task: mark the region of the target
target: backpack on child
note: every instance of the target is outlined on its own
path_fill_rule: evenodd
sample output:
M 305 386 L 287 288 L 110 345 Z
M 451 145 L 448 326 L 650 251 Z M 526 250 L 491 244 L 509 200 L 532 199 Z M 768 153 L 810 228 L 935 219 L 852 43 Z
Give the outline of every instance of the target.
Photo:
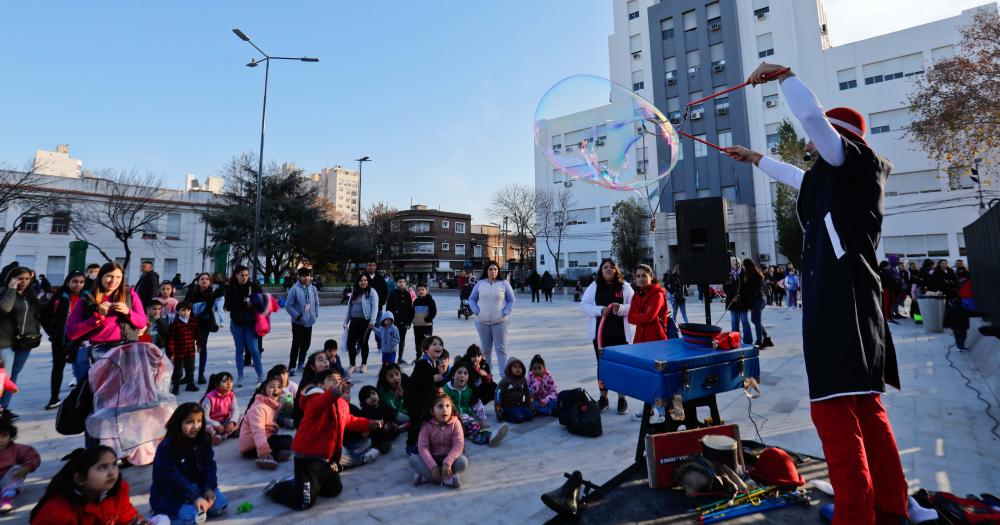
M 599 404 L 582 388 L 560 391 L 557 398 L 559 423 L 566 426 L 568 431 L 572 434 L 589 437 L 600 437 L 603 431 Z

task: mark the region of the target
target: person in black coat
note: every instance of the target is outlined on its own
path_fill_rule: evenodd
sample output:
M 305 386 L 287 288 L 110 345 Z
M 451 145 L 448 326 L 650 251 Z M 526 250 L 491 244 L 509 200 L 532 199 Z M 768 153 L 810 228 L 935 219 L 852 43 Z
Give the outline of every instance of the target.
M 936 290 L 945 294 L 946 297 L 953 297 L 957 296 L 958 288 L 958 279 L 954 271 L 949 266 L 947 259 L 940 259 L 931 276 Z
M 264 373 L 262 365 L 258 338 L 255 328 L 257 313 L 263 312 L 264 308 L 262 290 L 259 284 L 250 281 L 250 273 L 247 267 L 238 264 L 234 269 L 230 282 L 225 294 L 224 307 L 230 314 L 231 319 L 230 330 L 233 336 L 235 347 L 235 357 L 238 375 L 237 380 L 237 386 L 241 387 L 243 383 L 244 359 L 245 352 L 249 351 L 257 377 L 258 383 L 264 381 Z
M 376 262 L 369 262 L 366 266 L 366 270 L 365 275 L 368 275 L 369 286 L 378 293 L 378 313 L 374 321 L 377 325 L 381 320 L 381 316 L 388 298 L 388 287 L 385 280 L 378 270 L 378 266 Z M 369 351 L 369 338 L 373 331 L 371 328 L 364 335 L 362 339 L 362 346 L 364 354 L 367 355 Z
M 142 274 L 136 283 L 134 288 L 142 303 L 144 308 L 148 308 L 159 289 L 161 284 L 159 275 L 154 270 L 153 261 L 143 261 L 140 266 Z
M 82 272 L 74 271 L 67 275 L 62 286 L 54 293 L 52 298 L 45 306 L 41 314 L 40 322 L 49 337 L 52 353 L 52 368 L 50 380 L 50 398 L 45 407 L 46 410 L 56 409 L 60 404 L 59 396 L 64 375 L 64 370 L 69 357 L 75 359 L 75 355 L 67 357 L 65 330 L 71 307 L 82 298 L 90 294 L 83 288 L 87 278 Z
M 751 258 L 743 260 L 743 268 L 741 276 L 743 282 L 740 293 L 740 301 L 744 310 L 750 313 L 750 319 L 755 329 L 755 338 L 752 343 L 758 347 L 763 347 L 766 334 L 762 322 L 762 311 L 765 305 L 763 292 L 765 284 L 765 278 Z M 745 343 L 751 343 L 748 339 Z
M 534 269 L 527 278 L 527 282 L 531 293 L 531 302 L 540 302 L 540 294 L 541 278 Z
M 540 280 L 540 286 L 546 302 L 551 302 L 553 289 L 555 285 L 555 281 L 551 274 L 547 271 L 545 271 Z
M 907 515 L 907 485 L 892 427 L 879 395 L 890 385 L 900 389 L 899 373 L 892 338 L 881 306 L 882 288 L 878 275 L 877 248 L 881 239 L 885 200 L 884 185 L 893 165 L 873 150 L 864 137 L 867 124 L 862 113 L 844 106 L 825 111 L 810 89 L 786 66 L 762 63 L 747 80 L 755 85 L 778 79 L 787 104 L 809 137 L 805 150 L 817 158 L 807 171 L 739 146 L 723 148 L 735 161 L 750 162 L 776 180 L 799 190 L 796 209 L 804 231 L 802 258 L 802 334 L 812 419 L 822 443 L 835 493 L 834 502 L 838 523 L 902 522 Z
M 397 362 L 402 365 L 407 363 L 403 359 L 406 336 L 408 330 L 413 322 L 414 314 L 413 304 L 409 289 L 407 287 L 407 281 L 405 277 L 399 277 L 396 281 L 396 288 L 390 293 L 385 304 L 385 309 L 393 314 L 393 323 L 397 328 L 399 332 L 398 358 Z

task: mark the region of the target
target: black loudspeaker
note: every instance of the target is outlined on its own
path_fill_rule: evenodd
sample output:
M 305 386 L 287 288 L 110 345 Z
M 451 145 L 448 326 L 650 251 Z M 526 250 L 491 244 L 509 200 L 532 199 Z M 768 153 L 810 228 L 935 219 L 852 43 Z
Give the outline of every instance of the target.
M 728 279 L 730 264 L 728 249 L 727 202 L 720 196 L 675 201 L 680 273 L 684 282 L 694 284 L 713 284 L 723 283 Z
M 573 519 L 578 519 L 581 508 L 581 486 L 585 483 L 579 470 L 565 476 L 569 479 L 562 486 L 541 496 L 543 503 L 560 516 Z

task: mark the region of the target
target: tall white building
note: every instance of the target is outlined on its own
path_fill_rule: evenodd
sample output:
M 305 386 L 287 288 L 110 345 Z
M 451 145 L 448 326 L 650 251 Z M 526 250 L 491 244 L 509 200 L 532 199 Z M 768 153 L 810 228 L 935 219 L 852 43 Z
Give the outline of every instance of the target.
M 358 171 L 345 168 L 338 166 L 324 168 L 317 172 L 309 174 L 308 178 L 319 188 L 319 196 L 329 201 L 335 208 L 335 212 L 339 222 L 357 225 L 359 208 L 360 178 Z
M 957 258 L 965 255 L 961 229 L 977 217 L 976 192 L 967 176 L 950 176 L 904 135 L 910 119 L 906 101 L 913 82 L 937 60 L 952 55 L 960 39 L 959 28 L 971 21 L 975 9 L 938 21 L 835 47 L 830 45 L 828 25 L 822 1 L 772 0 L 630 0 L 613 2 L 614 32 L 609 38 L 610 78 L 654 103 L 671 120 L 678 123 L 687 103 L 741 82 L 762 61 L 788 65 L 812 88 L 825 107 L 850 106 L 864 114 L 870 126 L 869 143 L 896 166 L 886 188 L 886 210 L 880 254 L 898 254 L 907 258 L 938 257 Z M 677 252 L 673 202 L 692 197 L 721 196 L 730 201 L 730 248 L 738 257 L 751 257 L 768 264 L 784 261 L 776 246 L 777 237 L 772 206 L 776 184 L 764 174 L 685 138 L 681 160 L 660 188 L 660 213 L 654 259 L 659 273 L 674 261 Z M 683 129 L 722 146 L 742 144 L 768 154 L 777 142 L 777 126 L 786 118 L 801 130 L 781 96 L 777 82 L 753 88 L 749 87 L 700 105 L 699 118 L 686 121 Z M 610 251 L 610 223 L 570 225 L 564 267 L 585 260 L 589 263 Z M 619 193 L 575 183 L 576 215 L 600 218 L 600 210 L 623 198 Z M 552 120 L 549 127 L 571 133 L 587 122 L 596 127 L 600 122 L 600 109 Z M 634 152 L 633 167 L 657 166 L 657 156 L 665 154 L 663 145 Z M 550 165 L 536 152 L 536 187 L 550 187 L 556 182 Z M 552 260 L 542 260 L 544 239 L 539 239 L 538 263 L 552 270 Z M 993 3 L 977 9 L 998 9 Z
M 70 157 L 68 144 L 58 144 L 56 151 L 36 150 L 33 165 L 33 171 L 38 174 L 54 176 L 76 178 L 81 177 L 82 173 L 82 161 Z

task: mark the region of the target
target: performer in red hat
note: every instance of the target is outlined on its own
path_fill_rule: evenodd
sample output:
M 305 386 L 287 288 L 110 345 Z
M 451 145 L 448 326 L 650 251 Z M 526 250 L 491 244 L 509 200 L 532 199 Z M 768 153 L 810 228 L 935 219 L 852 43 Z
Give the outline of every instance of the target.
M 882 312 L 876 248 L 880 240 L 884 206 L 884 185 L 892 164 L 871 149 L 864 138 L 867 126 L 863 116 L 851 108 L 834 108 L 825 113 L 813 93 L 788 68 L 763 62 L 747 80 L 754 85 L 777 79 L 788 105 L 810 138 L 805 150 L 818 158 L 808 172 L 740 146 L 724 148 L 733 159 L 752 163 L 774 179 L 798 189 L 797 213 L 804 230 L 802 269 L 803 325 L 803 348 L 809 384 L 812 417 L 824 449 L 835 494 L 834 525 L 896 524 L 907 515 L 907 488 L 892 428 L 880 398 L 887 383 L 899 389 L 898 371 L 891 336 Z

